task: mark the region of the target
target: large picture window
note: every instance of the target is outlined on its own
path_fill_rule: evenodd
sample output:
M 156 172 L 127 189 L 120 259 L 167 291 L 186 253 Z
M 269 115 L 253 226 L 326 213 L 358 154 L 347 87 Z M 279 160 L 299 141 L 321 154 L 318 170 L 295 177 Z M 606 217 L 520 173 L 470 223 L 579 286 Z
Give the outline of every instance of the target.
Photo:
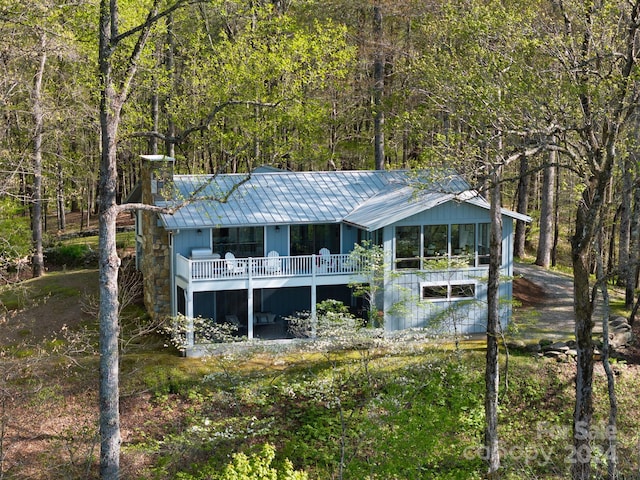
M 423 256 L 427 258 L 440 257 L 448 255 L 448 225 L 426 225 L 424 228 L 424 252 Z
M 463 223 L 461 224 L 443 224 L 416 226 L 404 226 L 395 228 L 395 264 L 397 269 L 426 269 L 438 259 L 451 259 L 453 268 L 461 268 L 467 263 L 470 267 L 488 265 L 489 261 L 489 223 Z
M 220 253 L 223 257 L 226 252 L 231 252 L 237 257 L 264 257 L 264 231 L 263 227 L 234 227 L 230 228 L 213 228 L 213 248 L 215 252 Z
M 340 253 L 340 225 L 336 224 L 313 224 L 311 225 L 293 225 L 290 227 L 291 243 L 291 255 L 305 255 L 318 254 L 319 250 L 326 247 L 332 253 Z
M 478 261 L 479 265 L 489 265 L 490 247 L 490 235 L 489 237 L 490 224 L 488 223 L 478 224 L 478 245 L 477 249 L 478 253 Z

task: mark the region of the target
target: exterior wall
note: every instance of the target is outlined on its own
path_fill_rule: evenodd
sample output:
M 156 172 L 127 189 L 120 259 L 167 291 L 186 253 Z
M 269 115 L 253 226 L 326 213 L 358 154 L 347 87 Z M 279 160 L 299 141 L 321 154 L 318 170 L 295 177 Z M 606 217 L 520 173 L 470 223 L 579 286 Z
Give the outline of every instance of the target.
M 349 253 L 353 250 L 354 244 L 358 243 L 358 229 L 354 227 L 347 225 L 341 225 L 341 253 Z
M 486 331 L 487 309 L 487 295 L 486 286 L 488 271 L 486 266 L 447 271 L 400 270 L 390 273 L 386 276 L 383 294 L 384 298 L 385 330 L 391 331 L 413 328 L 431 328 L 436 332 L 479 333 Z M 384 229 L 383 242 L 385 253 L 385 263 L 390 266 L 394 265 L 395 251 L 394 230 L 396 226 L 404 226 L 440 224 L 489 223 L 489 210 L 463 203 L 449 202 L 424 212 L 415 215 Z M 421 286 L 431 283 L 470 283 L 475 284 L 475 299 L 438 300 L 421 300 Z M 512 299 L 513 252 L 513 223 L 509 217 L 503 217 L 502 274 L 505 279 L 500 286 L 499 293 L 501 299 Z M 510 304 L 505 304 L 501 313 L 501 323 L 505 328 L 510 318 L 511 310 Z
M 156 213 L 144 211 L 139 216 L 142 226 L 142 258 L 140 262 L 140 268 L 143 274 L 144 300 L 145 306 L 150 315 L 155 318 L 171 315 L 171 261 L 170 240 L 168 232 L 158 225 L 159 221 Z M 161 162 L 142 161 L 142 202 L 146 204 L 153 204 L 154 195 L 151 188 L 152 177 L 160 172 L 160 167 L 166 167 L 166 162 Z
M 192 249 L 197 248 L 211 248 L 211 229 L 201 229 L 201 231 L 193 230 L 181 230 L 173 234 L 173 251 L 174 255 L 180 254 L 181 255 L 188 258 L 191 256 Z
M 277 251 L 281 255 L 285 256 L 289 255 L 289 227 L 286 225 L 282 226 L 267 226 L 265 229 L 265 255 L 270 251 Z
M 431 327 L 442 330 L 465 333 L 486 331 L 486 282 L 487 268 L 483 266 L 451 271 L 435 271 L 431 272 L 405 271 L 387 275 L 384 286 L 384 291 L 377 295 L 379 306 L 385 312 L 385 329 L 390 330 Z M 141 254 L 140 266 L 144 276 L 144 297 L 146 309 L 155 317 L 172 315 L 172 255 L 180 255 L 189 258 L 193 248 L 211 248 L 211 229 L 183 230 L 171 235 L 160 226 L 157 215 L 149 212 L 140 212 L 141 232 Z M 394 231 L 396 226 L 440 224 L 489 223 L 489 212 L 481 207 L 452 201 L 408 218 L 383 229 L 382 235 L 387 265 L 393 265 L 395 244 Z M 421 286 L 427 282 L 473 282 L 476 286 L 474 301 L 456 300 L 420 301 Z M 287 286 L 273 284 L 261 286 L 254 284 L 248 288 L 235 286 L 246 291 L 262 288 L 264 309 L 277 310 L 285 308 L 285 304 L 291 303 L 291 287 L 298 285 L 294 282 Z M 286 226 L 267 226 L 265 230 L 265 254 L 274 249 L 281 255 L 289 255 L 288 235 L 290 229 Z M 205 316 L 215 316 L 217 308 L 213 290 L 191 290 L 191 312 Z M 507 279 L 513 274 L 513 247 L 512 242 L 513 222 L 506 216 L 503 227 L 503 274 Z M 144 161 L 142 173 L 142 198 L 144 203 L 153 204 L 154 196 L 151 189 L 153 175 L 157 176 L 162 170 L 160 162 Z M 345 253 L 351 250 L 358 237 L 358 229 L 341 225 L 341 250 Z M 500 293 L 501 298 L 511 298 L 512 288 L 510 279 L 501 284 Z M 510 315 L 510 307 L 505 307 L 502 320 L 505 325 Z M 310 299 L 304 299 L 303 304 L 313 303 L 313 294 Z M 451 312 L 446 315 L 442 314 L 447 310 Z

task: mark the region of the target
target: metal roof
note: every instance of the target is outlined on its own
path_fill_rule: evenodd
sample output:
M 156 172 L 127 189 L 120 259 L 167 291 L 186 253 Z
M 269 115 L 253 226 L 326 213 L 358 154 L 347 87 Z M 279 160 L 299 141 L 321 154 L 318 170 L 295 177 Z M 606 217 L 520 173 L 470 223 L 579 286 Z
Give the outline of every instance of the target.
M 278 225 L 346 222 L 367 230 L 372 231 L 455 198 L 467 201 L 478 197 L 459 176 L 447 177 L 447 182 L 427 180 L 407 171 L 390 171 L 267 172 L 254 172 L 249 176 L 244 174 L 198 175 L 174 175 L 174 184 L 177 191 L 175 202 L 192 198 L 197 198 L 174 213 L 161 215 L 162 224 L 169 230 L 220 227 L 235 227 L 253 225 Z

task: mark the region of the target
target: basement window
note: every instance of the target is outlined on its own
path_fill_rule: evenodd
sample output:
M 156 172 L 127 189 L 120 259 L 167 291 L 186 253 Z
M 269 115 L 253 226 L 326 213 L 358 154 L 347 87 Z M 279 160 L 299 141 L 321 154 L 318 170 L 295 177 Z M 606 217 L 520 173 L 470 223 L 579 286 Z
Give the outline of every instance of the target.
M 471 299 L 476 298 L 476 284 L 472 282 L 442 282 L 438 283 L 422 283 L 420 286 L 422 300 L 433 301 L 456 300 Z

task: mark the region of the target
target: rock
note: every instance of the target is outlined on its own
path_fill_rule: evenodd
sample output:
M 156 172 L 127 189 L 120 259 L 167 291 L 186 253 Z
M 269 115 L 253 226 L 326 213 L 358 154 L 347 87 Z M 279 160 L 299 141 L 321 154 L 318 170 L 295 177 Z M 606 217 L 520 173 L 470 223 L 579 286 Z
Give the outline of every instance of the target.
M 567 342 L 559 341 L 561 342 L 556 342 L 542 347 L 542 350 L 546 352 L 547 351 L 559 351 L 565 353 L 569 350 L 569 345 L 568 347 Z
M 526 346 L 526 350 L 530 352 L 537 353 L 541 351 L 541 347 L 540 344 L 529 344 Z
M 625 317 L 619 316 L 614 318 L 609 321 L 609 325 L 612 327 L 616 327 L 620 325 L 629 325 L 627 320 Z
M 614 332 L 630 332 L 631 330 L 631 326 L 627 323 L 622 323 L 624 324 L 610 325 L 610 329 Z
M 628 345 L 632 338 L 632 331 L 619 331 L 615 332 L 609 333 L 609 343 L 610 347 L 614 349 L 622 347 Z
M 560 359 L 561 357 L 565 357 L 565 352 L 560 351 L 556 350 L 548 350 L 544 351 L 544 356 L 552 358 Z

